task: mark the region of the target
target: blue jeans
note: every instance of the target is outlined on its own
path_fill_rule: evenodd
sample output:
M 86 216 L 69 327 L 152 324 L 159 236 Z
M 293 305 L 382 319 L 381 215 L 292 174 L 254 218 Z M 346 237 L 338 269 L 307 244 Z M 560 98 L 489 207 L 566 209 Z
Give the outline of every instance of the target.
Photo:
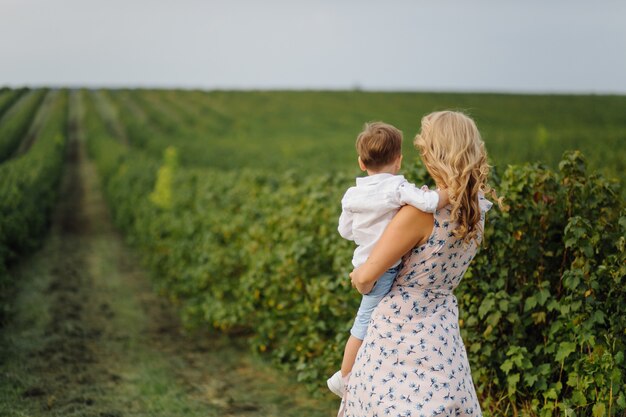
M 369 323 L 374 309 L 382 299 L 390 290 L 393 283 L 400 269 L 400 265 L 398 265 L 389 269 L 379 277 L 371 291 L 367 294 L 362 296 L 362 300 L 353 325 L 350 331 L 351 335 L 360 340 L 364 340 Z

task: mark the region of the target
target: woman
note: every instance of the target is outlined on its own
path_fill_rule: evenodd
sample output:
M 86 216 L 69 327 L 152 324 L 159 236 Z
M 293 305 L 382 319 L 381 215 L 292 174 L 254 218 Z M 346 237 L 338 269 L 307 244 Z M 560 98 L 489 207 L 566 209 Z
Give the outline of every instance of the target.
M 367 334 L 347 383 L 347 388 L 339 414 L 346 417 L 399 416 L 482 416 L 473 384 L 465 348 L 459 332 L 457 300 L 453 292 L 465 273 L 481 242 L 485 215 L 492 204 L 484 198 L 484 193 L 490 191 L 486 183 L 489 170 L 484 145 L 473 120 L 461 113 L 448 111 L 429 114 L 422 119 L 421 133 L 416 136 L 415 145 L 420 150 L 423 163 L 439 188 L 448 190 L 450 204 L 432 215 L 405 205 L 393 219 L 366 262 L 350 274 L 353 284 L 363 295 L 370 291 L 375 281 L 395 260 L 404 255 L 401 269 L 391 290 L 374 311 Z

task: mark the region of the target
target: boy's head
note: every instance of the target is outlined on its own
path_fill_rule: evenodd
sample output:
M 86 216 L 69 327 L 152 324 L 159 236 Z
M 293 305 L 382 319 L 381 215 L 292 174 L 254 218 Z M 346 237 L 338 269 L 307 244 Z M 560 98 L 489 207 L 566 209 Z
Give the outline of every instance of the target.
M 361 163 L 367 170 L 378 171 L 397 162 L 399 163 L 402 153 L 402 132 L 393 126 L 382 122 L 373 122 L 364 124 L 364 129 L 358 136 L 356 142 L 356 149 Z

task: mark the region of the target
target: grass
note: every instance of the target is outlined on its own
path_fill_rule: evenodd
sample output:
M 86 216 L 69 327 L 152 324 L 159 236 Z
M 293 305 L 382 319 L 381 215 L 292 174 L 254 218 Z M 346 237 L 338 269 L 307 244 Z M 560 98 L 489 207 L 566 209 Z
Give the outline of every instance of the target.
M 421 116 L 432 111 L 444 109 L 462 110 L 474 117 L 482 133 L 493 164 L 498 165 L 542 161 L 554 167 L 566 149 L 581 149 L 587 156 L 592 168 L 613 176 L 619 176 L 626 167 L 626 151 L 622 145 L 626 142 L 626 119 L 622 116 L 626 103 L 626 96 L 598 96 L 402 93 L 265 91 L 240 92 L 231 91 L 129 90 L 111 90 L 104 93 L 110 98 L 127 125 L 135 123 L 135 145 L 159 157 L 167 144 L 179 147 L 182 163 L 225 169 L 256 167 L 278 170 L 295 169 L 313 173 L 318 172 L 355 170 L 354 141 L 364 122 L 382 120 L 395 125 L 405 133 L 404 149 L 406 162 L 419 157 L 411 142 L 419 128 Z

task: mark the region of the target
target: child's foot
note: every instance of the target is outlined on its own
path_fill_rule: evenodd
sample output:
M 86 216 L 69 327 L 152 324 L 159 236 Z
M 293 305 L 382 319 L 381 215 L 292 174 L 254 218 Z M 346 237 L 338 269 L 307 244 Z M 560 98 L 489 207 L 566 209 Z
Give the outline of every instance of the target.
M 335 394 L 340 397 L 343 397 L 345 389 L 344 383 L 344 379 L 342 378 L 341 371 L 338 371 L 330 377 L 327 381 L 327 385 L 331 392 Z

